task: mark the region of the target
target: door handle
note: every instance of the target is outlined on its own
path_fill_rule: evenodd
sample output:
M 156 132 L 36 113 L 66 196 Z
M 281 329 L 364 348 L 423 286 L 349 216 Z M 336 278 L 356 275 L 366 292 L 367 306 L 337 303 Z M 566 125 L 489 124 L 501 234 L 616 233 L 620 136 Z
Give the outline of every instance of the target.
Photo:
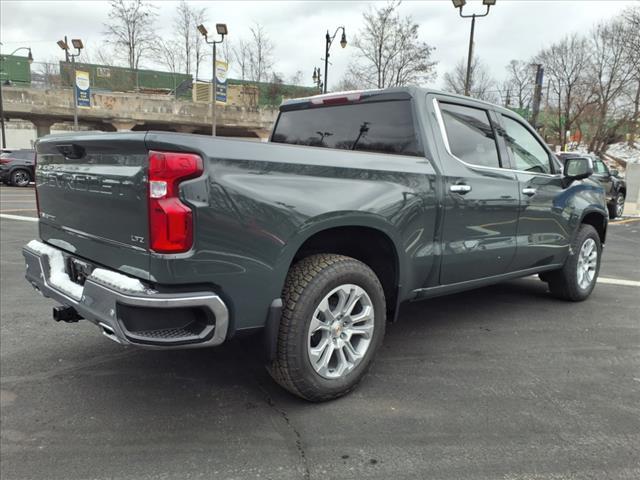
M 454 184 L 449 187 L 450 191 L 456 193 L 461 194 L 465 194 L 471 191 L 472 190 L 471 186 L 463 184 Z
M 526 187 L 522 189 L 522 193 L 528 196 L 533 196 L 536 192 L 537 190 L 534 188 L 530 187 Z

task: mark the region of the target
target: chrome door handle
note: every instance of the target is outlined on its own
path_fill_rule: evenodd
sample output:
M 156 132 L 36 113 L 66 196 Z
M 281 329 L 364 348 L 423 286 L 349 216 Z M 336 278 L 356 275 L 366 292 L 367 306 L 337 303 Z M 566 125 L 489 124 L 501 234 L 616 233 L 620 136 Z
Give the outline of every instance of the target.
M 455 184 L 450 186 L 449 188 L 451 192 L 462 194 L 466 194 L 472 190 L 471 186 L 463 184 Z
M 535 188 L 527 187 L 522 189 L 522 193 L 528 196 L 533 196 L 536 192 L 537 191 Z

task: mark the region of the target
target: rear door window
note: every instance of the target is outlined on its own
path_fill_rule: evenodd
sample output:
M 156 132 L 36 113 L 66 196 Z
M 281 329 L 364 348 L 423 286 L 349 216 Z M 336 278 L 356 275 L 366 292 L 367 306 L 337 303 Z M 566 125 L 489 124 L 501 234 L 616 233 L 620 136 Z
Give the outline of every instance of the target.
M 482 166 L 500 168 L 500 162 L 495 135 L 487 111 L 482 109 L 447 103 L 439 103 L 451 151 L 457 157 L 467 163 Z
M 334 106 L 315 107 L 281 112 L 271 142 L 339 149 L 395 154 L 422 156 L 414 123 L 410 100 L 394 100 Z

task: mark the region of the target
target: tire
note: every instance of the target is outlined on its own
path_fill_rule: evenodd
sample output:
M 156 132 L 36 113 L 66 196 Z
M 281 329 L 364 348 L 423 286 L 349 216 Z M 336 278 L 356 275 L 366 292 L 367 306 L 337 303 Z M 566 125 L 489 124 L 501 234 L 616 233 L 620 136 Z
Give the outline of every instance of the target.
M 623 192 L 618 192 L 614 198 L 612 203 L 607 205 L 609 212 L 609 218 L 614 219 L 622 216 L 624 208 L 625 196 Z
M 571 252 L 562 269 L 545 273 L 551 293 L 556 297 L 565 300 L 578 302 L 587 299 L 595 287 L 600 268 L 602 249 L 599 235 L 593 226 L 586 224 L 582 224 L 571 246 Z M 596 252 L 594 258 L 589 252 Z M 579 276 L 579 269 L 583 271 Z
M 20 187 L 24 187 L 28 186 L 31 179 L 31 175 L 27 170 L 23 169 L 16 169 L 11 173 L 10 178 L 10 184 L 14 186 Z
M 352 391 L 366 374 L 384 337 L 386 321 L 386 308 L 384 292 L 379 280 L 370 267 L 355 259 L 337 254 L 317 254 L 303 259 L 294 265 L 288 274 L 283 291 L 283 310 L 279 330 L 276 357 L 269 367 L 270 373 L 276 382 L 295 395 L 310 401 L 324 401 L 340 397 Z M 320 311 L 321 302 L 325 304 L 330 314 L 325 314 Z M 351 322 L 352 317 L 365 319 Z M 355 299 L 353 304 L 349 310 L 350 301 Z M 311 334 L 312 323 L 315 333 Z

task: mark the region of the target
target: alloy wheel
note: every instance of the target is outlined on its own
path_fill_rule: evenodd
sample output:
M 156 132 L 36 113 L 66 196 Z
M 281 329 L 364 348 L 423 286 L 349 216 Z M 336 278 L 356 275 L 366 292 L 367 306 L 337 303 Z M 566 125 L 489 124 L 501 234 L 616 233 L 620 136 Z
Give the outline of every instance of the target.
M 595 240 L 592 238 L 587 238 L 580 249 L 577 266 L 577 278 L 578 286 L 583 290 L 588 289 L 594 281 L 596 273 L 598 256 L 598 251 Z
M 621 217 L 623 213 L 624 209 L 624 201 L 625 199 L 623 195 L 619 194 L 616 198 L 616 207 L 615 205 L 616 211 L 616 215 L 617 217 Z
M 315 310 L 309 327 L 307 347 L 309 359 L 314 370 L 321 376 L 328 379 L 334 379 L 342 377 L 351 371 L 362 362 L 370 346 L 373 336 L 375 312 L 371 299 L 365 290 L 355 284 L 343 284 L 332 290 L 322 299 Z

